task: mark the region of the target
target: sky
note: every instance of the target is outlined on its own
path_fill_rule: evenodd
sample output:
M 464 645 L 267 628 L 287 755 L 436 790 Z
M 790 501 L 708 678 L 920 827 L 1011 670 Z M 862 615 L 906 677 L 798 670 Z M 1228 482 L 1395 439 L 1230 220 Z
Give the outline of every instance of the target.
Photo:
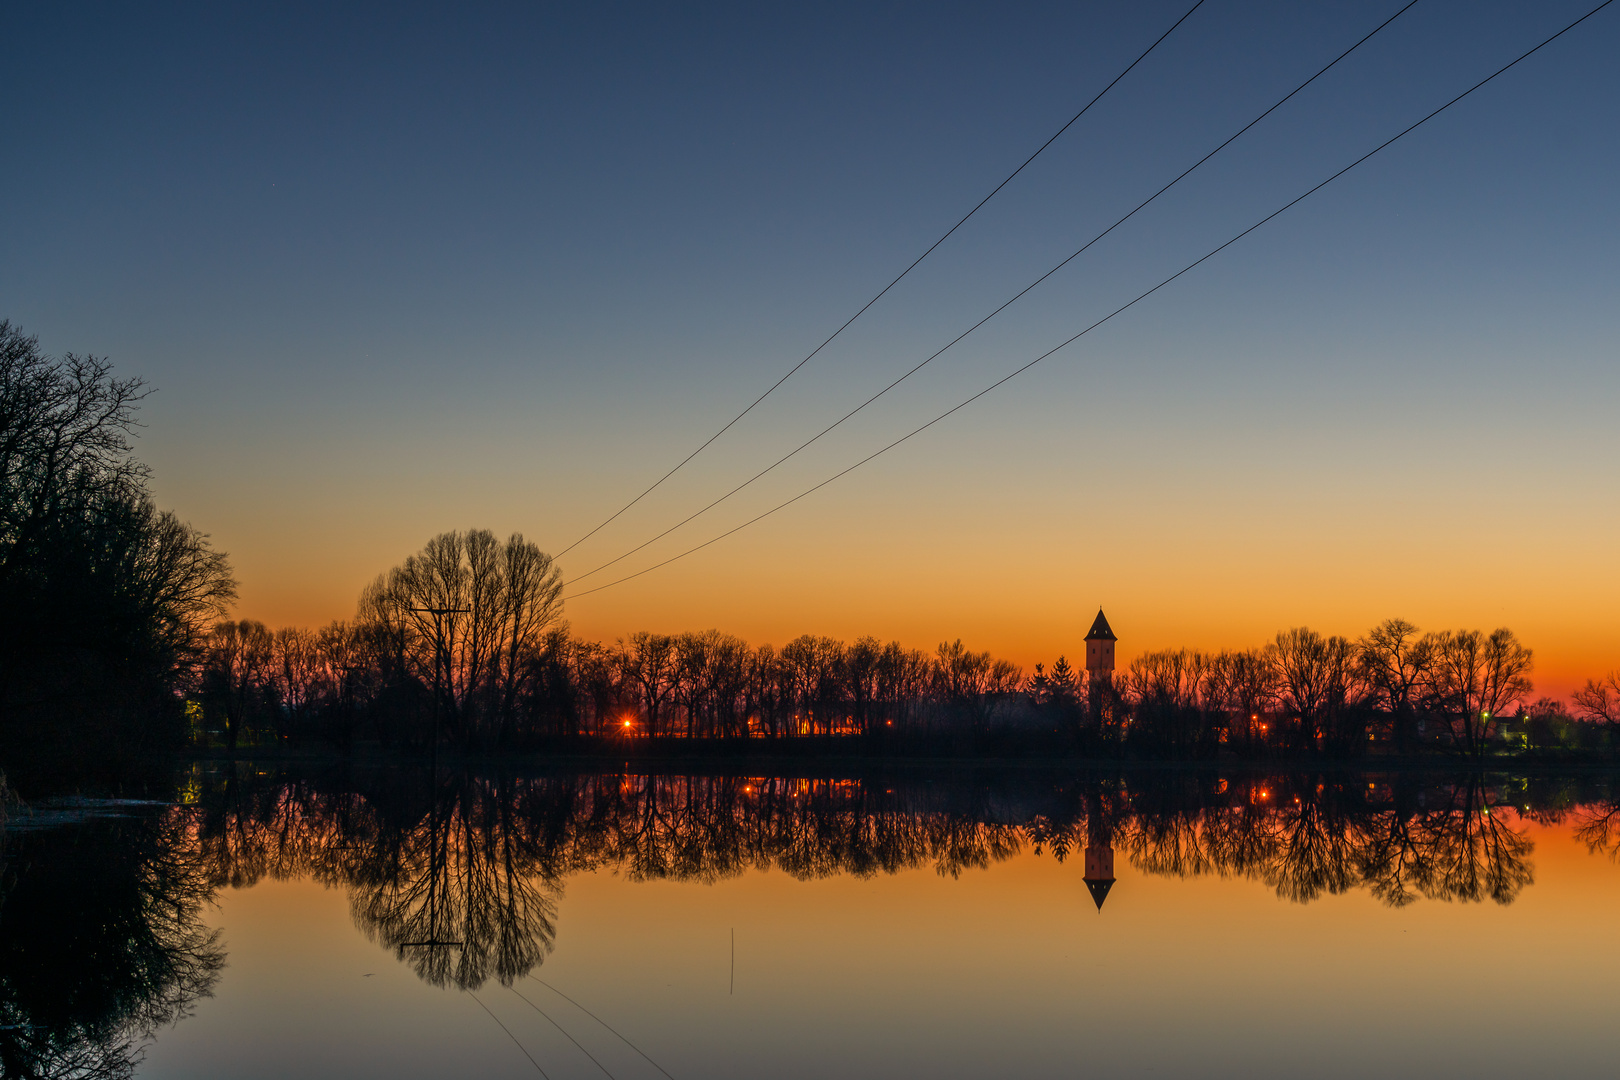
M 443 530 L 487 527 L 562 552 L 685 457 L 826 338 L 1012 171 L 1192 5 L 1154 1 L 1128 5 L 110 5 L 9 3 L 0 15 L 6 168 L 0 171 L 0 312 L 56 352 L 94 353 L 151 385 L 138 444 L 158 498 L 228 551 L 241 583 L 237 615 L 279 625 L 351 617 L 361 586 Z M 719 627 L 757 642 L 870 633 L 926 648 L 955 637 L 1026 664 L 1075 654 L 1099 604 L 1107 609 L 1124 658 L 1153 647 L 1248 647 L 1294 624 L 1352 636 L 1393 615 L 1427 628 L 1511 626 L 1536 651 L 1538 687 L 1557 694 L 1620 665 L 1618 340 L 1620 5 L 1614 6 L 1215 257 L 945 421 L 781 511 L 666 567 L 568 602 L 571 628 L 589 638 Z M 580 595 L 709 540 L 833 475 L 1033 359 L 1274 211 L 1590 9 L 1596 2 L 1424 0 L 1158 201 L 866 411 L 745 491 L 622 562 L 583 577 L 747 479 L 958 335 L 1217 145 L 1402 6 L 1394 0 L 1311 4 L 1208 0 L 975 216 L 790 380 L 654 493 L 560 559 Z

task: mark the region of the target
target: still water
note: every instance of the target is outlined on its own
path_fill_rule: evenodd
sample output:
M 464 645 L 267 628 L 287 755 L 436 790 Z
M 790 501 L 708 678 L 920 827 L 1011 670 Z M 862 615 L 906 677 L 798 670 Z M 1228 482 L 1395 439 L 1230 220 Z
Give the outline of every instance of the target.
M 941 772 L 835 778 L 573 774 L 522 776 L 395 770 L 310 776 L 242 766 L 193 768 L 168 802 L 43 806 L 9 823 L 0 924 L 0 1075 L 17 1076 L 264 1077 L 755 1077 L 1614 1076 L 1620 1050 L 1611 994 L 1620 949 L 1619 778 L 1340 773 L 1279 775 L 1162 770 L 1122 776 Z

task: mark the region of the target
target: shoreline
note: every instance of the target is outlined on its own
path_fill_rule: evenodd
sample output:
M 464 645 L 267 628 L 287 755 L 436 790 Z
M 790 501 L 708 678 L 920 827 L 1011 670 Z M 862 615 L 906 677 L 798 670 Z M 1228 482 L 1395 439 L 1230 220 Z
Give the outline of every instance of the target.
M 887 754 L 834 752 L 812 746 L 788 752 L 748 752 L 743 748 L 718 753 L 708 748 L 657 748 L 655 752 L 612 753 L 598 750 L 531 750 L 497 753 L 441 752 L 436 759 L 430 755 L 365 747 L 352 752 L 322 748 L 247 748 L 180 751 L 173 756 L 181 763 L 224 762 L 247 764 L 420 768 L 445 767 L 483 771 L 490 770 L 667 773 L 735 775 L 798 772 L 924 772 L 1117 773 L 1140 772 L 1259 773 L 1339 772 L 1518 773 L 1551 774 L 1620 772 L 1620 758 L 1524 756 L 1477 759 L 1423 756 L 1343 758 L 1280 757 L 1180 760 L 1090 756 L 1012 755 Z

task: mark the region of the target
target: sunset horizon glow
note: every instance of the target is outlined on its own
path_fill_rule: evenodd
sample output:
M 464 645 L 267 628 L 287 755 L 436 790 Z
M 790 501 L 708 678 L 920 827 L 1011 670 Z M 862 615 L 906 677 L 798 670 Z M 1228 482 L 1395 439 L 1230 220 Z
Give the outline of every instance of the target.
M 233 617 L 309 627 L 352 617 L 360 589 L 439 532 L 476 526 L 563 551 L 694 450 L 847 320 L 1182 15 L 1188 3 L 959 10 L 928 20 L 889 9 L 606 13 L 493 7 L 388 20 L 308 9 L 299 16 L 106 13 L 87 23 L 41 7 L 7 18 L 19 60 L 3 78 L 18 119 L 16 166 L 6 178 L 0 311 L 54 352 L 92 353 L 149 382 L 138 446 L 158 499 L 229 552 L 241 589 Z M 566 619 L 583 639 L 716 628 L 755 643 L 870 634 L 926 650 L 956 638 L 1025 667 L 1074 655 L 1098 605 L 1118 621 L 1122 665 L 1145 650 L 1251 648 L 1296 625 L 1353 638 L 1394 615 L 1428 629 L 1511 627 L 1535 652 L 1537 693 L 1560 697 L 1620 666 L 1620 576 L 1615 570 L 1620 245 L 1611 183 L 1620 163 L 1616 14 L 1606 9 L 1401 141 L 1019 377 L 835 483 L 675 563 L 568 603 Z M 1399 8 L 1398 4 L 1202 5 L 977 214 L 778 390 L 652 493 L 560 560 L 580 575 L 640 545 L 764 468 L 953 339 L 1261 113 Z M 581 583 L 592 588 L 658 564 L 811 488 L 1024 365 L 1341 169 L 1590 9 L 1590 3 L 1470 5 L 1424 0 L 1112 234 L 870 408 L 711 512 Z

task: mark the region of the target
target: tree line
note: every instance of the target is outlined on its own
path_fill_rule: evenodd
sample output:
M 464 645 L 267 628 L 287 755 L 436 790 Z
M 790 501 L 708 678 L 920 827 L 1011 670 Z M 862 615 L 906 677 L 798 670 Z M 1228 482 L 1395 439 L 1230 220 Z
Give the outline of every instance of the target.
M 629 745 L 792 743 L 967 754 L 1053 753 L 1183 759 L 1237 756 L 1450 753 L 1477 757 L 1506 750 L 1611 750 L 1620 721 L 1620 683 L 1589 681 L 1569 705 L 1533 696 L 1532 653 L 1508 628 L 1421 632 L 1407 621 L 1390 618 L 1356 639 L 1292 627 L 1261 647 L 1212 653 L 1183 649 L 1142 653 L 1120 672 L 1091 677 L 1062 658 L 1027 675 L 1018 665 L 950 640 L 927 652 L 870 636 L 848 642 L 814 635 L 758 646 L 717 630 L 671 634 L 637 632 L 609 644 L 577 639 L 562 620 L 561 573 L 554 560 L 525 538 L 474 530 L 442 534 L 364 589 L 354 618 L 316 631 L 226 620 L 213 629 L 194 682 L 198 724 L 232 747 L 251 741 L 321 739 L 352 746 L 356 738 L 405 749 L 444 745 L 482 752 L 589 743 L 620 753 Z
M 1098 736 L 1142 742 L 1172 756 L 1206 756 L 1225 747 L 1242 754 L 1260 749 L 1353 756 L 1374 742 L 1401 754 L 1421 748 L 1445 749 L 1477 757 L 1498 746 L 1503 736 L 1521 733 L 1532 719 L 1568 715 L 1554 699 L 1531 700 L 1533 654 L 1509 628 L 1420 632 L 1412 623 L 1397 618 L 1384 621 L 1357 639 L 1324 634 L 1302 627 L 1285 630 L 1262 648 L 1206 653 L 1188 649 L 1150 652 L 1135 659 L 1119 679 L 1094 699 Z M 1582 711 L 1583 718 L 1613 726 L 1613 719 Z
M 215 626 L 195 683 L 203 720 L 233 747 L 248 730 L 258 737 L 370 738 L 392 746 L 421 747 L 435 738 L 470 749 L 521 747 L 556 738 L 729 740 L 857 736 L 896 739 L 906 735 L 988 735 L 1022 706 L 1023 672 L 1015 665 L 951 641 L 930 653 L 869 637 L 851 643 L 805 635 L 777 649 L 716 631 L 675 634 L 637 632 L 610 645 L 573 638 L 561 620 L 561 574 L 552 559 L 518 534 L 502 542 L 486 530 L 444 533 L 363 590 L 355 621 L 333 623 L 319 631 L 226 621 Z
M 147 470 L 131 453 L 144 384 L 115 376 L 106 360 L 73 354 L 53 358 L 12 323 L 0 321 L 0 743 L 11 758 L 44 749 L 62 754 L 198 742 L 317 741 L 347 747 L 359 740 L 408 751 L 448 745 L 483 752 L 613 740 L 714 745 L 816 741 L 877 751 L 971 754 L 1063 754 L 1190 759 L 1219 756 L 1449 752 L 1479 756 L 1502 749 L 1612 751 L 1620 723 L 1620 673 L 1589 681 L 1568 704 L 1532 697 L 1532 653 L 1508 630 L 1423 632 L 1396 618 L 1355 639 L 1290 628 L 1261 648 L 1213 653 L 1181 650 L 1147 652 L 1117 674 L 1092 679 L 1061 658 L 1032 672 L 954 640 L 927 651 L 867 636 L 851 643 L 809 634 L 773 648 L 720 632 L 636 633 L 610 644 L 581 640 L 562 622 L 562 575 L 553 558 L 519 534 L 502 540 L 485 530 L 443 533 L 364 589 L 354 618 L 314 630 L 223 618 L 237 591 L 228 561 L 202 533 L 153 503 Z
M 9 753 L 173 742 L 183 730 L 178 690 L 200 662 L 202 641 L 237 593 L 228 562 L 198 530 L 156 506 L 148 490 L 149 472 L 131 455 L 137 408 L 147 391 L 139 379 L 118 379 L 105 359 L 74 354 L 53 357 L 11 322 L 0 320 L 0 739 Z

